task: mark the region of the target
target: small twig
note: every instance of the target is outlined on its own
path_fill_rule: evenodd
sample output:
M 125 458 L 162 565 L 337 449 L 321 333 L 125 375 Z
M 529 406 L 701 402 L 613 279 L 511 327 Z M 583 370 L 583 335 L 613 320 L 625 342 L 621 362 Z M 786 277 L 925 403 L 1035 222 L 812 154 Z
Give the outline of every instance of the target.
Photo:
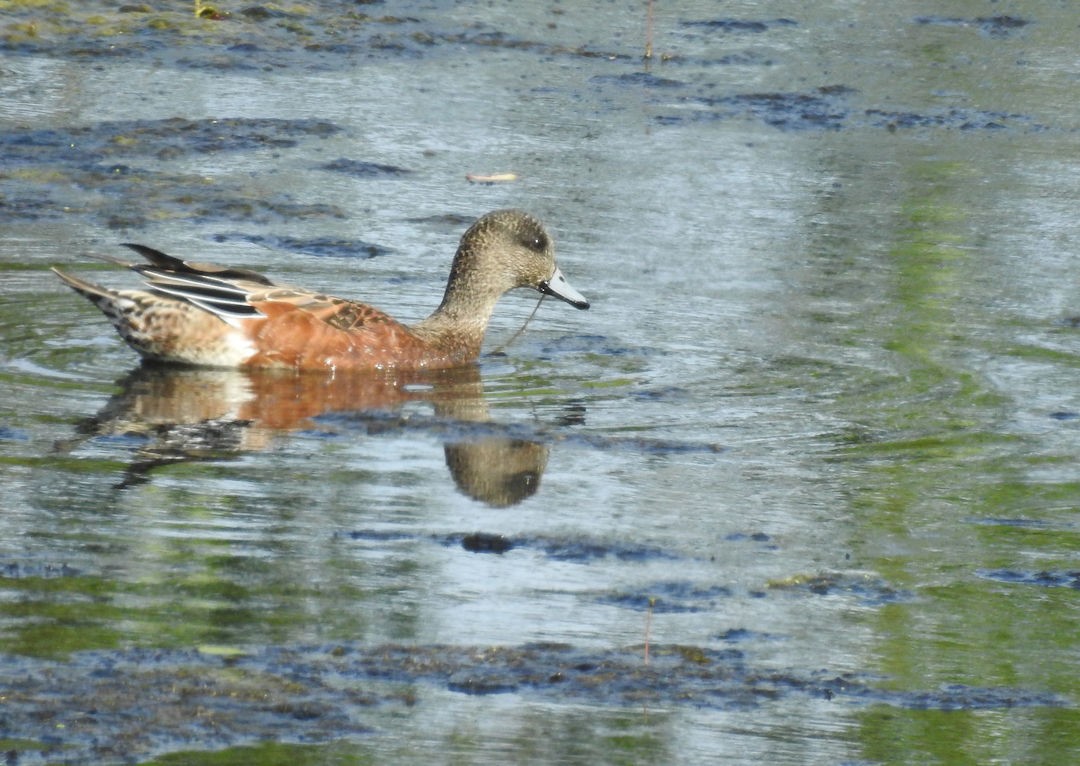
M 649 597 L 648 606 L 646 614 L 644 650 L 644 665 L 649 666 L 650 642 L 651 625 L 652 619 L 653 607 L 655 603 L 655 597 Z
M 541 304 L 546 296 L 542 293 L 535 307 L 519 329 L 506 341 L 491 353 L 501 353 L 519 337 L 524 331 L 537 312 Z
M 654 0 L 647 0 L 646 38 L 644 60 L 651 60 L 653 54 L 652 53 L 654 6 Z

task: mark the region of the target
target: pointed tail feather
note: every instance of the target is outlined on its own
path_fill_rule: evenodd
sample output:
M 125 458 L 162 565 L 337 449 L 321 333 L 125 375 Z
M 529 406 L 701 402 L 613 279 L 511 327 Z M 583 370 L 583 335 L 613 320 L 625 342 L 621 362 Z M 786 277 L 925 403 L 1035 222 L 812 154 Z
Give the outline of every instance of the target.
M 52 271 L 67 285 L 86 298 L 100 310 L 126 341 L 142 353 L 144 353 L 138 338 L 134 337 L 127 315 L 131 313 L 136 304 L 132 298 L 122 293 L 73 276 L 53 267 Z
M 104 300 L 115 300 L 120 297 L 116 292 L 102 286 L 79 278 L 62 271 L 56 267 L 52 267 L 52 271 L 67 285 L 96 304 Z

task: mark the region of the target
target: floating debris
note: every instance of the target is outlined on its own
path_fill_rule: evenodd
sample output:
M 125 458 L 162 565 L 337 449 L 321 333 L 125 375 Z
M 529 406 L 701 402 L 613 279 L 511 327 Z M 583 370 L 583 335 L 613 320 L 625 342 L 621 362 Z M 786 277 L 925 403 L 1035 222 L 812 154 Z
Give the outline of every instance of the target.
M 518 178 L 517 174 L 512 172 L 503 172 L 505 173 L 483 174 L 466 174 L 466 180 L 471 183 L 486 184 L 506 183 L 516 181 Z

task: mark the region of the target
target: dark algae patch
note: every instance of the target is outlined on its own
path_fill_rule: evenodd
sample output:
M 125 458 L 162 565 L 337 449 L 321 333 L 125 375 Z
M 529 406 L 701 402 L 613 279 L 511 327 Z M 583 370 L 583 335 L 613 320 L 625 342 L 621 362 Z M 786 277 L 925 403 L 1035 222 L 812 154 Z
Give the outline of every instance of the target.
M 330 122 L 314 119 L 291 120 L 272 118 L 228 118 L 196 120 L 174 117 L 158 120 L 109 121 L 60 129 L 38 129 L 27 127 L 21 130 L 9 130 L 0 135 L 0 150 L 4 154 L 6 168 L 47 162 L 79 168 L 108 169 L 117 161 L 130 162 L 136 158 L 166 160 L 213 153 L 249 151 L 266 148 L 286 148 L 296 146 L 302 139 L 325 138 L 341 131 Z
M 660 114 L 655 119 L 663 125 L 677 125 L 685 122 L 753 119 L 783 131 L 835 131 L 860 128 L 883 128 L 890 131 L 924 129 L 962 130 L 967 131 L 1017 129 L 1036 131 L 1045 129 L 1026 115 L 997 111 L 963 108 L 947 108 L 931 111 L 915 111 L 878 107 L 859 107 L 858 102 L 860 94 L 856 89 L 843 85 L 828 85 L 804 91 L 739 93 L 718 96 L 690 94 L 677 98 L 683 105 L 694 108 L 670 114 Z
M 1006 569 L 997 569 L 984 571 L 980 573 L 985 578 L 1005 583 L 1025 585 L 1033 585 L 1045 587 L 1062 587 L 1080 590 L 1080 570 L 1048 570 L 1030 571 Z
M 194 15 L 192 3 L 111 5 L 94 3 L 17 3 L 5 9 L 6 19 L 0 26 L 0 49 L 17 55 L 44 54 L 91 61 L 100 58 L 146 60 L 183 67 L 237 71 L 288 66 L 326 69 L 327 61 L 309 54 L 333 48 L 335 42 L 350 40 L 347 50 L 354 55 L 381 54 L 391 39 L 398 46 L 408 42 L 417 25 L 417 19 L 364 13 L 353 3 L 322 3 L 318 6 L 243 5 L 235 12 L 220 10 Z M 253 64 L 252 53 L 260 54 Z M 236 11 L 237 4 L 227 4 Z
M 338 158 L 319 167 L 322 169 L 362 178 L 407 176 L 413 172 L 405 168 L 392 165 L 362 161 L 345 158 Z
M 463 535 L 460 542 L 463 549 L 475 553 L 489 553 L 502 554 L 514 548 L 514 542 L 509 538 L 503 535 L 490 533 L 478 533 Z
M 719 18 L 719 19 L 685 21 L 681 22 L 682 27 L 723 33 L 748 34 L 763 33 L 778 27 L 795 27 L 798 23 L 791 19 L 783 18 L 764 20 L 753 20 L 729 18 Z
M 508 536 L 496 533 L 478 531 L 469 533 L 430 536 L 427 540 L 450 547 L 460 547 L 469 552 L 502 554 L 515 550 L 527 550 L 536 551 L 553 560 L 586 564 L 592 561 L 610 558 L 625 561 L 675 560 L 679 558 L 677 554 L 659 547 L 640 543 L 616 541 L 604 541 L 582 537 L 526 536 Z M 423 537 L 396 532 L 364 529 L 341 533 L 352 540 L 380 542 L 391 541 L 401 541 L 422 542 Z
M 693 613 L 717 608 L 718 602 L 733 595 L 729 588 L 719 585 L 703 586 L 683 581 L 671 581 L 651 584 L 637 592 L 619 592 L 601 596 L 598 602 L 641 611 L 647 610 L 657 613 Z
M 119 7 L 98 3 L 64 4 L 15 4 L 0 27 L 0 49 L 14 55 L 47 55 L 91 61 L 98 59 L 146 60 L 169 66 L 209 71 L 253 72 L 283 68 L 323 71 L 351 67 L 358 59 L 415 58 L 447 46 L 497 48 L 535 53 L 542 55 L 635 61 L 636 57 L 623 52 L 554 44 L 537 39 L 521 38 L 484 25 L 469 24 L 455 29 L 429 23 L 421 17 L 379 13 L 381 5 L 329 1 L 314 5 L 246 5 L 233 12 L 219 10 L 195 16 L 192 4 L 178 3 L 171 7 L 132 4 Z
M 775 592 L 794 592 L 819 596 L 844 596 L 855 599 L 866 606 L 880 606 L 885 604 L 908 601 L 913 598 L 913 594 L 898 590 L 883 580 L 877 577 L 835 572 L 808 575 L 798 575 L 768 583 L 769 589 Z
M 1023 18 L 1007 15 L 1001 15 L 986 17 L 964 18 L 927 15 L 914 18 L 915 23 L 920 25 L 967 28 L 978 29 L 983 35 L 1000 38 L 1007 37 L 1028 26 L 1032 22 Z
M 219 242 L 241 241 L 259 245 L 270 249 L 329 258 L 354 258 L 365 259 L 383 256 L 393 253 L 392 249 L 373 243 L 360 240 L 331 238 L 327 237 L 303 238 L 258 234 L 249 234 L 235 233 L 215 235 L 214 241 Z
M 316 743 L 380 734 L 373 710 L 422 704 L 428 687 L 472 695 L 511 694 L 605 706 L 684 706 L 725 710 L 749 710 L 781 698 L 819 698 L 849 705 L 876 704 L 919 710 L 996 710 L 1023 707 L 1058 707 L 1066 703 L 1054 695 L 1009 688 L 982 688 L 954 685 L 938 690 L 889 691 L 856 674 L 756 668 L 739 648 L 652 644 L 646 663 L 643 646 L 588 651 L 563 644 L 540 643 L 497 647 L 386 644 L 377 646 L 345 644 L 258 648 L 245 651 L 192 651 L 134 650 L 78 653 L 66 662 L 38 662 L 11 656 L 0 657 L 0 670 L 6 680 L 0 737 L 19 737 L 10 758 L 42 756 L 47 762 L 132 761 L 187 749 L 221 749 L 271 740 Z
M 0 221 L 85 217 L 93 225 L 116 229 L 138 228 L 152 221 L 169 220 L 271 222 L 297 218 L 345 218 L 345 212 L 334 204 L 297 202 L 287 193 L 256 197 L 243 183 L 226 178 L 211 178 L 166 170 L 169 161 L 198 156 L 267 150 L 280 151 L 296 147 L 301 141 L 322 139 L 340 132 L 334 124 L 318 119 L 230 118 L 194 120 L 178 118 L 155 120 L 109 121 L 60 129 L 15 128 L 0 134 L 0 154 L 5 160 L 0 172 Z
M 541 60 L 569 57 L 616 63 L 627 71 L 592 75 L 597 88 L 637 86 L 655 91 L 679 90 L 678 103 L 699 109 L 665 110 L 660 96 L 660 124 L 749 117 L 781 130 L 838 130 L 861 127 L 912 128 L 1032 128 L 1030 115 L 1006 115 L 994 110 L 947 109 L 927 113 L 906 108 L 904 104 L 864 103 L 839 97 L 855 92 L 845 84 L 824 84 L 803 90 L 716 94 L 711 83 L 688 84 L 664 75 L 664 70 L 642 71 L 641 58 L 628 48 L 602 48 L 591 45 L 561 45 L 536 37 L 523 38 L 480 20 L 461 26 L 437 24 L 421 15 L 380 14 L 380 5 L 326 2 L 318 6 L 240 5 L 231 12 L 198 19 L 188 8 L 165 10 L 145 4 L 116 6 L 92 3 L 63 5 L 14 4 L 0 26 L 0 49 L 12 55 L 43 55 L 91 61 L 96 58 L 147 60 L 159 65 L 213 72 L 304 71 L 332 71 L 355 66 L 358 60 L 393 60 L 452 55 L 484 48 L 512 51 Z M 763 19 L 724 17 L 712 19 L 682 19 L 674 23 L 684 34 L 723 39 L 750 39 L 801 27 L 798 20 L 784 17 Z M 1004 14 L 969 17 L 922 15 L 911 19 L 912 26 L 972 29 L 1002 44 L 1034 23 L 1026 17 Z M 721 52 L 704 62 L 721 66 L 775 66 L 776 56 L 746 49 Z M 409 171 L 375 162 L 346 162 L 336 171 L 366 176 L 396 174 Z M 664 60 L 669 69 L 690 62 L 676 48 Z
M 13 3 L 0 21 L 0 50 L 13 57 L 45 57 L 97 64 L 98 59 L 138 61 L 191 71 L 212 86 L 214 74 L 285 70 L 293 72 L 351 69 L 364 60 L 394 62 L 409 58 L 474 56 L 492 49 L 541 61 L 569 57 L 598 62 L 585 81 L 596 103 L 617 111 L 624 100 L 608 97 L 612 90 L 640 89 L 650 105 L 649 119 L 668 127 L 715 121 L 750 120 L 784 132 L 827 132 L 872 128 L 892 132 L 948 130 L 1033 132 L 1047 129 L 1025 114 L 959 105 L 929 110 L 876 101 L 846 82 L 813 84 L 797 89 L 739 91 L 685 73 L 687 64 L 772 67 L 776 54 L 753 49 L 719 50 L 706 61 L 684 59 L 676 49 L 661 67 L 645 68 L 629 45 L 616 49 L 545 42 L 542 36 L 523 38 L 485 21 L 437 23 L 424 16 L 394 15 L 378 4 L 323 3 L 316 6 L 250 4 L 198 17 L 184 3 L 170 9 L 149 4 Z M 233 118 L 226 114 L 218 118 L 115 121 L 55 128 L 15 125 L 0 135 L 0 222 L 83 219 L 90 226 L 125 231 L 172 219 L 204 223 L 248 221 L 272 224 L 294 219 L 346 218 L 345 209 L 335 204 L 295 200 L 286 194 L 261 199 L 239 179 L 200 177 L 169 162 L 220 153 L 284 152 L 341 132 L 337 125 L 322 119 Z M 800 24 L 789 18 L 745 19 L 723 17 L 675 21 L 682 34 L 727 40 L 757 39 Z M 316 166 L 321 170 L 364 180 L 410 179 L 423 171 L 380 161 L 379 157 L 340 157 Z M 1004 45 L 1007 37 L 1033 23 L 1022 17 L 1002 15 L 970 18 L 919 16 L 912 27 L 974 27 Z M 307 243 L 318 254 L 347 254 L 353 243 Z M 382 254 L 371 245 L 367 254 Z

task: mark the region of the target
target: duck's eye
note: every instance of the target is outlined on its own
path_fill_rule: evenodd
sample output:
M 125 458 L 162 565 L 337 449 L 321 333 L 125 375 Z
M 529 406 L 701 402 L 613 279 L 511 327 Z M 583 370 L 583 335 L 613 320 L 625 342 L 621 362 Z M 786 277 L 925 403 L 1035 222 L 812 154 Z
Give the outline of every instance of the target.
M 542 252 L 547 249 L 549 243 L 546 235 L 542 233 L 531 235 L 527 234 L 522 237 L 521 241 L 524 246 L 538 252 Z

